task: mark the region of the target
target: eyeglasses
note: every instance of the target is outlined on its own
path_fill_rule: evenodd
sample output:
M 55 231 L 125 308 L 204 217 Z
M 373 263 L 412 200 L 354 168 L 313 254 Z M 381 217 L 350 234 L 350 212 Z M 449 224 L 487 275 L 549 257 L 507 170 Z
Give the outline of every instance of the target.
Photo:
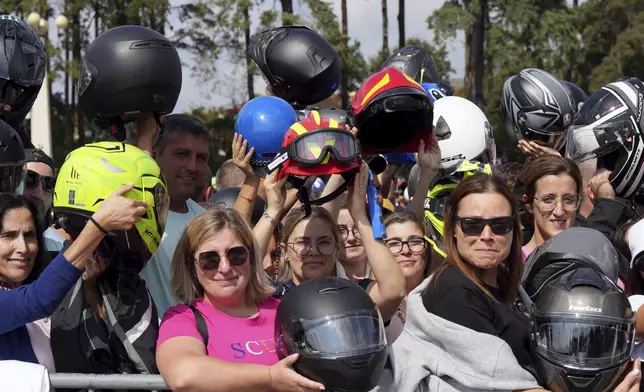
M 315 245 L 317 252 L 324 256 L 328 256 L 332 254 L 337 249 L 337 244 L 333 240 L 329 239 L 323 239 L 316 241 L 312 241 L 307 238 L 300 238 L 291 243 L 287 244 L 298 256 L 305 256 L 309 254 Z
M 561 202 L 564 210 L 569 211 L 573 211 L 577 209 L 580 205 L 581 199 L 580 195 L 567 195 L 560 199 L 550 195 L 539 198 L 535 197 L 533 198 L 538 201 L 538 207 L 541 211 L 545 212 L 549 212 L 555 209 L 558 203 Z
M 461 229 L 464 235 L 471 236 L 477 236 L 482 233 L 486 226 L 489 226 L 492 232 L 497 235 L 505 235 L 513 231 L 515 219 L 511 216 L 501 216 L 503 217 L 498 217 L 487 219 L 475 217 L 456 217 L 456 221 L 460 223 Z
M 234 266 L 239 266 L 244 264 L 250 259 L 250 252 L 248 248 L 244 246 L 236 246 L 230 248 L 226 251 L 225 256 L 229 263 Z M 214 251 L 206 251 L 199 254 L 197 261 L 201 269 L 205 271 L 210 271 L 218 269 L 221 260 L 221 256 L 219 252 L 212 250 Z
M 397 239 L 386 240 L 385 244 L 389 249 L 393 255 L 400 254 L 403 250 L 406 244 L 411 253 L 416 255 L 421 253 L 425 250 L 426 244 L 424 238 L 416 237 L 412 237 L 406 241 L 402 241 Z
M 350 229 L 345 225 L 339 225 L 338 227 L 338 231 L 342 239 L 345 240 L 348 238 L 350 231 L 356 239 L 361 239 L 360 234 L 357 228 L 354 227 Z
M 54 177 L 47 176 L 43 176 L 36 172 L 27 169 L 27 174 L 25 180 L 25 186 L 30 189 L 36 188 L 39 183 L 42 183 L 44 191 L 49 193 L 53 193 L 55 188 L 56 180 Z

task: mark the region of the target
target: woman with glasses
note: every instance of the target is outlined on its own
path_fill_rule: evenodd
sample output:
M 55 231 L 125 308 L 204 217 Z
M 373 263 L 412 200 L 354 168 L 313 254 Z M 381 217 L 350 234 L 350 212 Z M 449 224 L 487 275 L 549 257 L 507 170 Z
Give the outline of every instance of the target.
M 582 178 L 578 166 L 569 159 L 553 155 L 547 155 L 536 159 L 525 166 L 520 179 L 524 186 L 525 192 L 523 199 L 528 213 L 532 216 L 534 231 L 532 237 L 522 249 L 524 261 L 532 251 L 550 238 L 570 227 L 575 223 L 575 217 L 581 201 L 582 185 Z
M 238 391 L 242 390 L 265 391 L 319 390 L 323 386 L 299 375 L 290 367 L 297 359 L 297 354 L 279 361 L 275 348 L 274 337 L 275 316 L 279 301 L 271 297 L 274 291 L 264 272 L 260 252 L 254 240 L 250 225 L 241 214 L 231 209 L 211 209 L 192 220 L 186 228 L 176 249 L 172 263 L 172 290 L 177 299 L 184 303 L 173 307 L 165 313 L 159 332 L 156 357 L 160 371 L 171 390 L 211 390 L 215 384 L 218 391 Z
M 338 226 L 330 213 L 322 207 L 313 207 L 311 215 L 307 216 L 300 210 L 291 210 L 282 221 L 281 251 L 282 259 L 280 263 L 276 296 L 280 297 L 304 281 L 315 278 L 326 276 L 348 277 L 339 261 L 340 248 L 343 243 Z M 388 322 L 395 313 L 405 293 L 405 283 L 403 275 L 394 258 L 382 241 L 376 240 L 366 211 L 366 187 L 368 179 L 368 167 L 364 163 L 349 192 L 348 210 L 355 225 L 355 229 L 361 239 L 374 280 L 368 279 L 360 279 L 357 283 L 367 291 L 378 306 L 384 320 Z M 268 204 L 271 209 L 271 201 L 269 197 Z M 255 227 L 256 238 L 258 233 Z
M 385 221 L 387 236 L 385 243 L 396 260 L 405 278 L 407 294 L 417 287 L 430 273 L 434 268 L 430 261 L 431 256 L 425 239 L 426 231 L 425 227 L 411 211 L 391 214 Z M 391 344 L 400 334 L 404 326 L 406 314 L 406 306 L 407 302 L 405 297 L 386 329 L 387 341 Z

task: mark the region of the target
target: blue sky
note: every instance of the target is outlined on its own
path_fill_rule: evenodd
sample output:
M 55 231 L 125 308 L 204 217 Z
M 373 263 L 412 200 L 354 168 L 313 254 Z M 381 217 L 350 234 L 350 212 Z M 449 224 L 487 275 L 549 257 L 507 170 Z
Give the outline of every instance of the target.
M 197 106 L 213 107 L 231 105 L 234 95 L 240 96 L 244 87 L 244 80 L 243 67 L 239 67 L 221 60 L 217 64 L 217 74 L 222 76 L 226 80 L 220 88 L 212 88 L 211 83 L 205 83 L 197 78 L 191 76 L 189 71 L 185 68 L 182 90 L 174 112 L 183 112 Z M 381 14 L 380 0 L 347 0 L 348 26 L 350 38 L 358 40 L 361 44 L 362 52 L 367 58 L 376 54 L 382 45 Z M 432 33 L 427 27 L 426 19 L 434 10 L 442 5 L 445 0 L 406 0 L 406 38 L 416 37 L 431 41 Z M 462 35 L 452 43 L 450 57 L 456 77 L 462 77 L 464 70 L 464 43 Z M 398 45 L 398 28 L 397 24 L 398 0 L 388 0 L 389 38 L 390 48 Z M 252 21 L 251 32 L 255 32 L 258 25 L 260 10 L 255 10 L 251 16 Z M 334 10 L 340 21 L 340 0 L 333 0 Z M 263 91 L 265 85 L 262 80 L 258 78 L 255 84 L 256 92 Z M 181 53 L 182 60 L 187 63 L 194 61 L 188 53 Z M 266 9 L 273 6 L 274 0 L 267 0 L 262 8 Z M 172 0 L 173 5 L 184 4 L 187 0 Z M 300 10 L 299 1 L 295 0 L 295 11 Z M 179 23 L 175 18 L 171 18 L 169 23 Z M 276 9 L 280 7 L 277 1 Z

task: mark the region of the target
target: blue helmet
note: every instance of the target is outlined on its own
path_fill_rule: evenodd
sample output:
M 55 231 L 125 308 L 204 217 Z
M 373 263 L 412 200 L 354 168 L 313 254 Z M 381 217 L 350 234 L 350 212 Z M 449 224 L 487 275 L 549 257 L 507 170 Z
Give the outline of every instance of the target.
M 251 165 L 256 173 L 262 177 L 266 175 L 266 167 L 280 152 L 285 133 L 291 125 L 298 121 L 296 112 L 289 103 L 280 98 L 272 96 L 263 96 L 252 99 L 244 105 L 237 115 L 235 126 L 235 132 L 241 135 L 248 143 L 248 149 L 254 146 L 255 150 L 251 161 Z
M 436 102 L 436 100 L 444 97 L 453 95 L 453 89 L 448 83 L 444 82 L 439 82 L 437 83 L 421 83 L 421 85 L 425 90 L 429 96 L 432 102 Z

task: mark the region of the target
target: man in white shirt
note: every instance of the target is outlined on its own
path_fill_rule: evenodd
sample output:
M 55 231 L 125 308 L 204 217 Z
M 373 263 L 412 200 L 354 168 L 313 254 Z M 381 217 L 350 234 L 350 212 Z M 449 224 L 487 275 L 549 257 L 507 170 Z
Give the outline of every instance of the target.
M 155 303 L 160 319 L 167 309 L 178 303 L 171 291 L 171 264 L 175 249 L 186 226 L 192 219 L 206 210 L 190 199 L 194 195 L 202 180 L 208 163 L 210 139 L 210 132 L 207 126 L 200 120 L 194 117 L 183 114 L 173 114 L 165 117 L 163 122 L 165 129 L 162 137 L 158 142 L 154 151 L 155 158 L 167 183 L 170 197 L 170 206 L 164 233 L 159 248 L 141 272 L 141 276 L 145 279 L 150 293 Z

